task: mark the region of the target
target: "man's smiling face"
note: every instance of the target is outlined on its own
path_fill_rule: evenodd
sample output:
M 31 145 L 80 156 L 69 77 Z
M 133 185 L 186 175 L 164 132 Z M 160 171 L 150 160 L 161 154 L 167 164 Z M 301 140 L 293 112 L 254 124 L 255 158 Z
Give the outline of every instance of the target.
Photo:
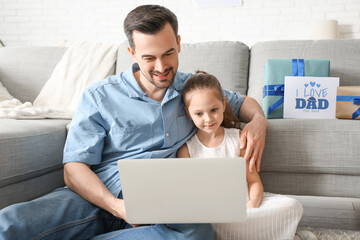
M 178 67 L 178 54 L 180 51 L 180 35 L 177 40 L 170 24 L 168 22 L 162 30 L 155 34 L 145 34 L 138 31 L 133 31 L 133 37 L 135 49 L 129 47 L 129 51 L 131 54 L 134 62 L 138 63 L 141 73 L 138 80 L 149 90 L 151 84 L 159 89 L 166 89 L 173 83 Z

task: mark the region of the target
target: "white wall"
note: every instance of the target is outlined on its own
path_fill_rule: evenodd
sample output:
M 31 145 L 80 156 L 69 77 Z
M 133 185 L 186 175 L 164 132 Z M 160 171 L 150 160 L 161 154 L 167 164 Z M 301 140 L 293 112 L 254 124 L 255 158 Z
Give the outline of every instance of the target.
M 360 0 L 243 0 L 242 6 L 238 6 L 210 8 L 198 8 L 195 0 L 161 0 L 153 1 L 131 0 L 0 0 L 0 38 L 7 46 L 36 45 L 57 45 L 65 39 L 69 41 L 81 40 L 115 42 L 125 41 L 122 24 L 127 13 L 138 5 L 143 4 L 154 3 L 166 6 L 178 15 L 179 25 L 179 31 L 183 42 L 195 42 L 221 40 L 236 40 L 241 41 L 250 46 L 259 41 L 297 39 L 309 39 L 311 21 L 322 19 L 336 19 L 340 23 L 340 38 L 360 38 Z

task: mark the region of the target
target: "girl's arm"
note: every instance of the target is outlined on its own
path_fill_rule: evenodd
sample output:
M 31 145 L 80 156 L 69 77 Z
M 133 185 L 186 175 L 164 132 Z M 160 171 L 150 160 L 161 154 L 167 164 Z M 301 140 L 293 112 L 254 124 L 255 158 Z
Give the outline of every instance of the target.
M 187 145 L 186 143 L 184 144 L 178 149 L 177 153 L 177 157 L 180 158 L 190 158 L 190 156 Z
M 250 172 L 249 169 L 249 160 L 246 160 L 246 176 L 248 185 L 249 195 L 249 200 L 247 203 L 247 209 L 252 208 L 258 208 L 260 205 L 262 201 L 263 197 L 263 187 L 259 174 L 255 171 Z

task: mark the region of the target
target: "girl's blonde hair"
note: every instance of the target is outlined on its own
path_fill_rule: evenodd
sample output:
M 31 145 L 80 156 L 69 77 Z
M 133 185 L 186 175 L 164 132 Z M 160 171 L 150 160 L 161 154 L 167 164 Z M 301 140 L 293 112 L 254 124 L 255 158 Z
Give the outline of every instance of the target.
M 220 83 L 216 77 L 203 71 L 196 71 L 195 75 L 189 78 L 185 84 L 182 93 L 184 102 L 186 107 L 188 107 L 189 103 L 186 97 L 188 93 L 189 93 L 195 90 L 209 89 L 213 89 L 217 91 L 218 98 L 223 102 L 225 98 L 222 87 Z M 240 121 L 235 115 L 230 104 L 226 100 L 226 103 L 223 122 L 222 122 L 221 126 L 227 128 L 240 128 Z

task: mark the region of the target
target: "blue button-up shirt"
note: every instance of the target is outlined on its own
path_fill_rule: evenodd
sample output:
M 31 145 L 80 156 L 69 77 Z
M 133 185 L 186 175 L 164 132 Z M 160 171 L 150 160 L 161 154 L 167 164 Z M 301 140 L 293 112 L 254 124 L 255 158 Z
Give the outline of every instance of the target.
M 121 159 L 156 158 L 162 158 L 175 157 L 177 149 L 181 146 L 195 133 L 196 129 L 190 118 L 187 117 L 182 99 L 182 91 L 184 83 L 192 74 L 177 72 L 173 84 L 167 89 L 163 102 L 158 102 L 148 97 L 139 86 L 133 74 L 139 70 L 138 65 L 134 64 L 129 70 L 95 83 L 86 89 L 83 94 L 73 118 L 64 149 L 64 156 L 63 163 L 78 162 L 89 164 L 108 189 L 116 196 L 121 192 L 121 186 L 117 166 L 117 160 Z M 240 94 L 224 91 L 228 101 L 237 114 L 244 99 Z

